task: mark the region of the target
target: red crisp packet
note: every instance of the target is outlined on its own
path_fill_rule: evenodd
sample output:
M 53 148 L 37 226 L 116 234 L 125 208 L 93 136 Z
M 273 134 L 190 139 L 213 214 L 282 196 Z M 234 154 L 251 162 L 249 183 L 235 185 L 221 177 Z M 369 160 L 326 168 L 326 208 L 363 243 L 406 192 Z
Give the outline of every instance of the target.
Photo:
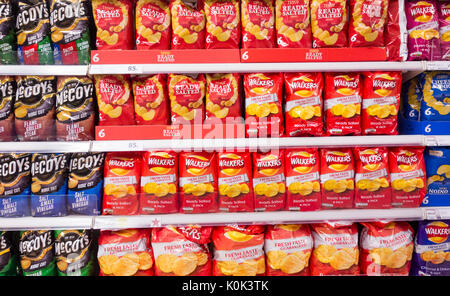
M 274 21 L 275 16 L 274 1 L 272 0 L 241 0 L 242 26 L 242 48 L 271 48 L 276 47 Z
M 138 76 L 134 78 L 132 82 L 134 98 L 134 107 L 136 115 L 136 123 L 139 125 L 164 124 L 170 124 L 170 119 L 168 115 L 169 109 L 169 105 L 166 87 L 166 76 L 161 74 L 151 76 Z
M 310 9 L 309 11 L 310 0 L 276 0 L 276 19 L 277 41 L 278 47 L 283 48 L 311 48 L 312 44 L 310 24 Z
M 205 122 L 209 121 L 212 123 L 217 123 L 219 122 L 226 123 L 227 118 L 240 119 L 242 120 L 241 105 L 241 78 L 239 74 L 230 74 L 232 73 L 224 74 L 217 73 L 215 74 L 206 74 L 207 91 L 206 92 L 206 117 Z
M 240 12 L 240 4 L 239 0 L 206 0 L 205 4 L 206 26 L 207 30 L 206 37 L 206 49 L 238 49 L 240 44 L 241 28 L 240 23 L 241 19 Z
M 203 6 L 202 4 L 200 8 L 192 7 L 181 0 L 171 0 L 170 7 L 171 7 L 172 25 L 172 38 L 171 49 L 201 49 L 205 48 L 205 27 L 206 21 Z
M 347 34 L 348 18 L 347 16 L 348 12 L 346 0 L 311 0 L 311 26 L 313 37 L 313 48 L 332 47 L 347 47 Z
M 169 2 L 164 0 L 138 0 L 136 6 L 136 50 L 163 49 L 169 49 L 171 40 L 171 28 L 170 24 L 171 20 Z

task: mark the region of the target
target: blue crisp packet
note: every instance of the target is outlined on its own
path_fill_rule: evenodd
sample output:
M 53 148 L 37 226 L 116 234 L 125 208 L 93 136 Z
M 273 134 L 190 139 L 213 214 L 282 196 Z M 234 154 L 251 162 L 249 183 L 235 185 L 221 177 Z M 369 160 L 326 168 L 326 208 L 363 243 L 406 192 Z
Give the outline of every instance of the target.
M 450 72 L 446 71 L 432 71 L 420 76 L 420 83 L 422 87 L 423 98 L 421 102 L 420 113 L 419 117 L 421 121 L 450 121 Z
M 67 215 L 66 199 L 67 189 L 67 174 L 69 163 L 69 154 L 41 154 L 37 153 L 32 155 L 31 167 L 32 180 L 31 189 L 32 193 L 31 198 L 31 215 L 37 217 L 42 217 L 63 216 Z
M 68 192 L 68 206 L 70 213 L 88 215 L 99 215 L 101 212 L 101 201 L 103 186 L 103 170 L 105 153 L 74 153 L 71 158 L 70 165 L 70 171 L 68 183 L 69 187 Z
M 19 153 L 5 153 L 0 155 L 0 180 L 3 190 L 2 194 L 0 194 L 0 217 L 17 217 L 30 216 L 30 190 L 31 176 L 30 172 L 31 164 L 31 155 L 27 153 L 17 154 Z
M 422 206 L 450 206 L 450 149 L 448 148 L 432 147 L 434 148 L 427 148 L 425 152 L 425 160 L 427 180 L 427 197 L 422 201 Z
M 419 83 L 419 78 L 420 77 L 416 76 L 405 83 L 402 87 L 402 109 L 404 117 L 409 120 L 414 120 L 418 121 L 419 119 L 421 100 L 422 102 L 422 91 L 421 87 Z
M 420 221 L 418 225 L 417 234 L 415 241 L 415 251 L 412 264 L 411 275 L 420 276 L 450 276 L 450 220 L 441 220 L 439 221 Z

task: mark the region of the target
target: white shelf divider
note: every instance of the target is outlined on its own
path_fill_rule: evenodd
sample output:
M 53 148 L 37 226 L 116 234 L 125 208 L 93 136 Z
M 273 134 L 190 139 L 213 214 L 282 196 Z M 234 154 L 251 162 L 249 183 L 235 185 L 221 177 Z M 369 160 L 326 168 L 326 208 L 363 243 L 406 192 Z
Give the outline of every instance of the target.
M 0 65 L 0 75 L 38 75 L 47 76 L 56 75 L 61 76 L 65 75 L 82 76 L 86 76 L 88 73 L 88 65 Z
M 10 218 L 0 218 L 0 230 L 18 231 L 21 230 L 54 230 L 77 229 L 89 229 L 93 228 L 94 218 L 91 216 L 67 216 L 65 217 L 32 217 Z
M 91 146 L 91 142 L 87 141 L 71 142 L 56 141 L 52 142 L 0 142 L 0 153 L 15 153 L 13 152 L 21 153 L 36 152 L 36 153 L 67 152 L 67 153 L 74 152 L 89 152 Z

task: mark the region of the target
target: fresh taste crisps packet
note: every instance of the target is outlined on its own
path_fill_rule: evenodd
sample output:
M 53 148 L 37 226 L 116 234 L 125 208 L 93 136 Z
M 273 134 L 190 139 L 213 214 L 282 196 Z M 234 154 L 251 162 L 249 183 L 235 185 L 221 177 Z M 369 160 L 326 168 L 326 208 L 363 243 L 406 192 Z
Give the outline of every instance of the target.
M 242 26 L 242 48 L 271 48 L 276 47 L 275 36 L 274 21 L 275 17 L 274 0 L 241 0 Z
M 136 50 L 161 49 L 166 50 L 170 48 L 171 36 L 171 29 L 170 25 L 171 21 L 169 2 L 164 0 L 138 0 L 136 4 Z
M 413 254 L 414 245 L 413 241 L 414 237 L 414 231 L 408 222 L 366 222 L 360 223 L 364 226 L 361 232 L 360 240 L 361 256 L 360 265 L 361 269 L 361 273 L 369 276 L 380 275 L 388 276 L 399 275 L 407 276 L 411 265 L 411 261 Z
M 228 225 L 214 228 L 212 236 L 214 247 L 213 276 L 260 276 L 265 274 L 265 259 L 263 247 L 264 245 L 264 235 L 265 227 L 256 225 L 247 226 L 239 225 Z
M 310 0 L 276 0 L 276 23 L 277 43 L 278 47 L 285 48 L 310 48 L 312 47 L 310 23 L 310 9 L 309 11 Z
M 331 222 L 327 223 L 320 223 L 311 225 L 314 242 L 314 248 L 310 262 L 310 271 L 312 276 L 327 275 L 359 275 L 360 270 L 359 265 L 358 232 L 358 228 L 356 223 L 346 222 Z
M 346 0 L 311 0 L 311 26 L 313 37 L 313 48 L 330 47 L 347 47 L 347 27 L 348 25 L 347 8 Z
M 326 126 L 326 131 L 328 135 L 361 135 L 361 83 L 360 74 L 356 73 L 350 73 L 346 74 L 340 73 L 325 73 L 324 109 Z
M 54 235 L 52 230 L 29 230 L 27 231 L 21 231 L 19 235 L 19 245 L 20 263 L 23 276 L 56 276 L 57 274 L 54 252 Z
M 132 84 L 134 99 L 134 105 L 136 121 L 137 125 L 162 124 L 169 124 L 170 120 L 168 115 L 169 111 L 169 105 L 166 86 L 166 76 L 161 74 L 157 74 L 150 76 L 138 76 L 133 78 Z
M 323 136 L 322 99 L 323 78 L 321 73 L 284 73 L 284 79 L 286 90 L 285 119 L 286 117 L 286 132 L 288 136 Z
M 230 118 L 237 119 L 242 118 L 241 109 L 241 78 L 239 74 L 219 74 L 206 74 L 207 87 L 206 96 L 206 119 L 214 123 L 223 122 L 221 123 L 226 123 L 226 118 Z
M 203 227 L 192 225 L 182 227 L 177 227 L 171 226 L 160 228 L 153 228 L 151 241 L 155 259 L 155 276 L 211 276 L 211 254 L 208 245 L 211 241 L 211 237 L 212 227 Z
M 234 48 L 238 49 L 240 44 L 241 28 L 240 23 L 241 19 L 240 12 L 240 0 L 205 0 L 206 27 L 207 31 L 206 36 L 206 49 L 228 49 L 226 48 L 234 49 Z
M 194 7 L 181 0 L 171 0 L 170 4 L 172 21 L 172 38 L 171 49 L 203 49 L 205 46 L 205 32 L 206 20 L 203 5 L 198 5 Z
M 113 231 L 105 230 L 101 231 L 98 241 L 98 251 L 97 255 L 100 268 L 100 276 L 152 276 L 154 273 L 154 265 L 153 254 L 150 242 L 151 229 L 121 229 L 123 230 Z
M 265 233 L 264 248 L 266 256 L 266 276 L 305 276 L 309 275 L 309 263 L 313 245 L 313 239 L 311 235 L 311 231 L 309 225 L 305 224 L 293 224 L 289 225 L 268 225 Z
M 439 23 L 440 31 L 439 29 L 440 37 L 440 42 L 441 60 L 450 60 L 450 1 L 438 1 L 439 17 Z

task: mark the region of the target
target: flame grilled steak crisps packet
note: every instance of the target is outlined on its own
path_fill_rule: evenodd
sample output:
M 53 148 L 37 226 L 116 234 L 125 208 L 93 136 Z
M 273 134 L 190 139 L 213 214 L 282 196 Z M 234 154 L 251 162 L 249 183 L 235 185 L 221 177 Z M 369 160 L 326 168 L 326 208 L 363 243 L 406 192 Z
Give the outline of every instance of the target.
M 311 0 L 311 28 L 313 36 L 313 48 L 330 47 L 347 47 L 347 31 L 348 21 L 346 0 Z
M 201 124 L 204 119 L 204 106 L 203 102 L 206 89 L 206 85 L 205 76 L 202 74 L 198 74 L 198 76 L 194 77 L 186 75 L 182 75 L 170 74 L 168 81 L 168 89 L 171 107 L 171 113 L 172 115 L 171 120 L 172 124 L 195 124 L 193 123 Z
M 266 256 L 266 276 L 305 276 L 309 275 L 309 262 L 313 246 L 313 239 L 311 235 L 311 231 L 309 225 L 305 224 L 293 224 L 289 225 L 273 225 L 268 226 L 265 233 L 264 248 Z
M 133 30 L 133 20 L 132 22 L 134 1 L 130 0 L 92 0 L 93 15 L 97 30 L 96 37 L 96 45 L 98 50 L 110 50 L 117 49 L 128 50 L 133 49 L 134 45 Z
M 175 152 L 167 151 L 148 151 L 144 153 L 141 173 L 140 190 L 140 213 L 143 214 L 166 213 L 174 213 L 178 212 L 178 157 Z
M 88 140 L 94 140 L 95 117 L 94 84 L 90 78 L 86 77 L 72 77 L 58 76 L 57 80 L 56 103 L 56 138 L 59 140 L 71 141 Z
M 450 1 L 438 1 L 439 16 L 440 38 L 440 42 L 441 60 L 450 60 Z
M 225 49 L 229 48 L 234 49 L 238 49 L 240 44 L 241 29 L 240 2 L 239 0 L 206 0 L 204 6 L 206 18 L 206 49 Z
M 171 40 L 171 28 L 170 26 L 171 18 L 169 2 L 164 0 L 138 0 L 136 6 L 136 50 L 159 49 L 169 49 Z
M 14 107 L 15 121 L 15 129 L 17 137 L 20 141 L 38 141 L 53 140 L 55 131 L 55 106 L 56 84 L 56 80 L 54 76 L 47 76 L 43 77 L 35 76 L 16 76 L 17 85 L 17 89 Z
M 17 276 L 17 257 L 14 252 L 14 248 L 12 240 L 12 232 L 0 231 L 0 276 Z
M 312 44 L 310 22 L 310 12 L 309 8 L 310 4 L 310 0 L 276 0 L 276 21 L 277 45 L 281 48 L 285 47 L 288 48 L 311 48 Z
M 116 231 L 111 231 L 107 230 L 101 231 L 98 243 L 98 251 L 97 255 L 100 268 L 100 276 L 152 276 L 154 273 L 154 267 L 153 252 L 150 243 L 150 239 L 151 229 L 123 229 Z
M 0 3 L 0 60 L 0 64 L 16 64 L 16 53 L 17 47 L 16 42 L 16 38 L 14 30 L 15 26 L 14 21 L 14 16 L 12 0 L 1 0 Z
M 274 21 L 275 23 L 275 13 L 274 0 L 241 0 L 242 26 L 242 48 L 271 48 L 276 47 Z
M 214 227 L 212 238 L 214 246 L 213 276 L 260 276 L 265 274 L 265 259 L 263 247 L 264 245 L 264 233 L 265 227 L 253 225 L 252 226 L 232 225 Z
M 231 118 L 235 119 L 242 118 L 241 109 L 241 80 L 239 74 L 233 74 L 206 74 L 207 87 L 206 96 L 206 120 L 210 119 L 211 123 L 217 123 L 219 122 L 226 123 L 226 118 Z M 217 118 L 218 120 L 215 119 L 211 120 L 211 118 Z
M 325 223 L 311 224 L 312 231 L 312 235 L 314 239 L 314 249 L 311 256 L 310 267 L 311 275 L 315 276 L 324 275 L 358 275 L 360 271 L 359 265 L 358 232 L 357 224 L 349 222 L 340 222 L 336 223 Z
M 11 76 L 0 76 L 0 141 L 13 141 L 15 137 L 14 122 L 14 115 L 13 110 L 17 87 L 15 79 Z M 1 10 L 1 4 L 0 7 Z
M 219 210 L 225 212 L 254 212 L 254 201 L 252 181 L 252 160 L 250 152 L 221 152 L 217 153 L 218 161 L 218 178 L 219 200 Z
M 166 76 L 159 74 L 152 76 L 140 76 L 133 78 L 132 84 L 134 97 L 134 106 L 136 118 L 136 122 L 138 125 L 159 124 L 169 124 L 170 120 L 168 114 L 169 110 L 166 86 Z
M 413 241 L 414 237 L 414 232 L 411 226 L 406 222 L 364 222 L 360 237 L 361 255 L 360 265 L 361 267 L 361 273 L 371 276 L 378 275 L 408 275 L 413 254 L 414 245 Z
M 194 8 L 180 0 L 171 0 L 170 4 L 172 20 L 172 38 L 171 49 L 201 49 L 205 48 L 205 32 L 206 20 L 203 5 Z
M 423 121 L 447 121 L 450 113 L 450 71 L 433 71 L 424 73 L 419 76 L 419 82 L 422 87 L 422 96 L 423 98 L 421 102 L 419 119 Z
M 184 227 L 175 227 L 171 226 L 160 228 L 152 228 L 152 241 L 151 241 L 155 259 L 155 276 L 211 276 L 211 254 L 207 244 L 211 242 L 211 237 L 212 227 L 203 227 L 191 225 Z
M 54 252 L 54 238 L 53 231 L 42 230 L 30 231 L 20 231 L 19 247 L 20 259 L 22 274 L 25 276 L 56 276 L 57 274 Z
M 321 207 L 321 196 L 319 153 L 316 148 L 306 148 L 304 149 L 286 150 L 285 154 L 286 176 L 286 185 L 287 189 L 286 198 L 286 209 L 289 210 L 310 211 L 319 210 Z
M 91 14 L 91 8 L 90 1 L 86 0 L 48 0 L 50 13 L 51 37 L 53 44 L 53 52 L 55 64 L 88 64 L 90 60 L 90 34 L 89 25 Z
M 140 155 L 136 153 L 124 152 L 120 153 L 108 153 L 105 162 L 104 178 L 103 201 L 103 215 L 134 215 L 138 214 L 139 206 L 139 201 L 138 194 L 140 187 L 141 159 Z
M 350 148 L 340 148 L 332 149 L 320 149 L 320 166 L 321 164 L 320 176 L 322 192 L 322 208 L 353 208 L 354 192 L 354 177 L 355 173 L 354 168 L 354 161 L 353 154 Z
M 184 152 L 179 154 L 179 175 L 180 197 L 180 211 L 183 213 L 200 213 L 217 212 L 218 208 L 217 198 L 218 196 L 217 173 L 217 156 L 215 153 L 201 152 Z
M 55 242 L 54 246 L 58 276 L 94 276 L 95 266 L 95 258 L 93 242 L 93 235 L 92 230 L 54 230 Z
M 96 215 L 101 214 L 101 206 L 103 183 L 103 178 L 105 153 L 74 153 L 71 155 L 68 180 L 67 206 L 70 214 Z
M 361 82 L 359 74 L 351 73 L 346 74 L 340 73 L 325 73 L 324 111 L 326 119 L 326 127 L 327 135 L 361 135 Z

